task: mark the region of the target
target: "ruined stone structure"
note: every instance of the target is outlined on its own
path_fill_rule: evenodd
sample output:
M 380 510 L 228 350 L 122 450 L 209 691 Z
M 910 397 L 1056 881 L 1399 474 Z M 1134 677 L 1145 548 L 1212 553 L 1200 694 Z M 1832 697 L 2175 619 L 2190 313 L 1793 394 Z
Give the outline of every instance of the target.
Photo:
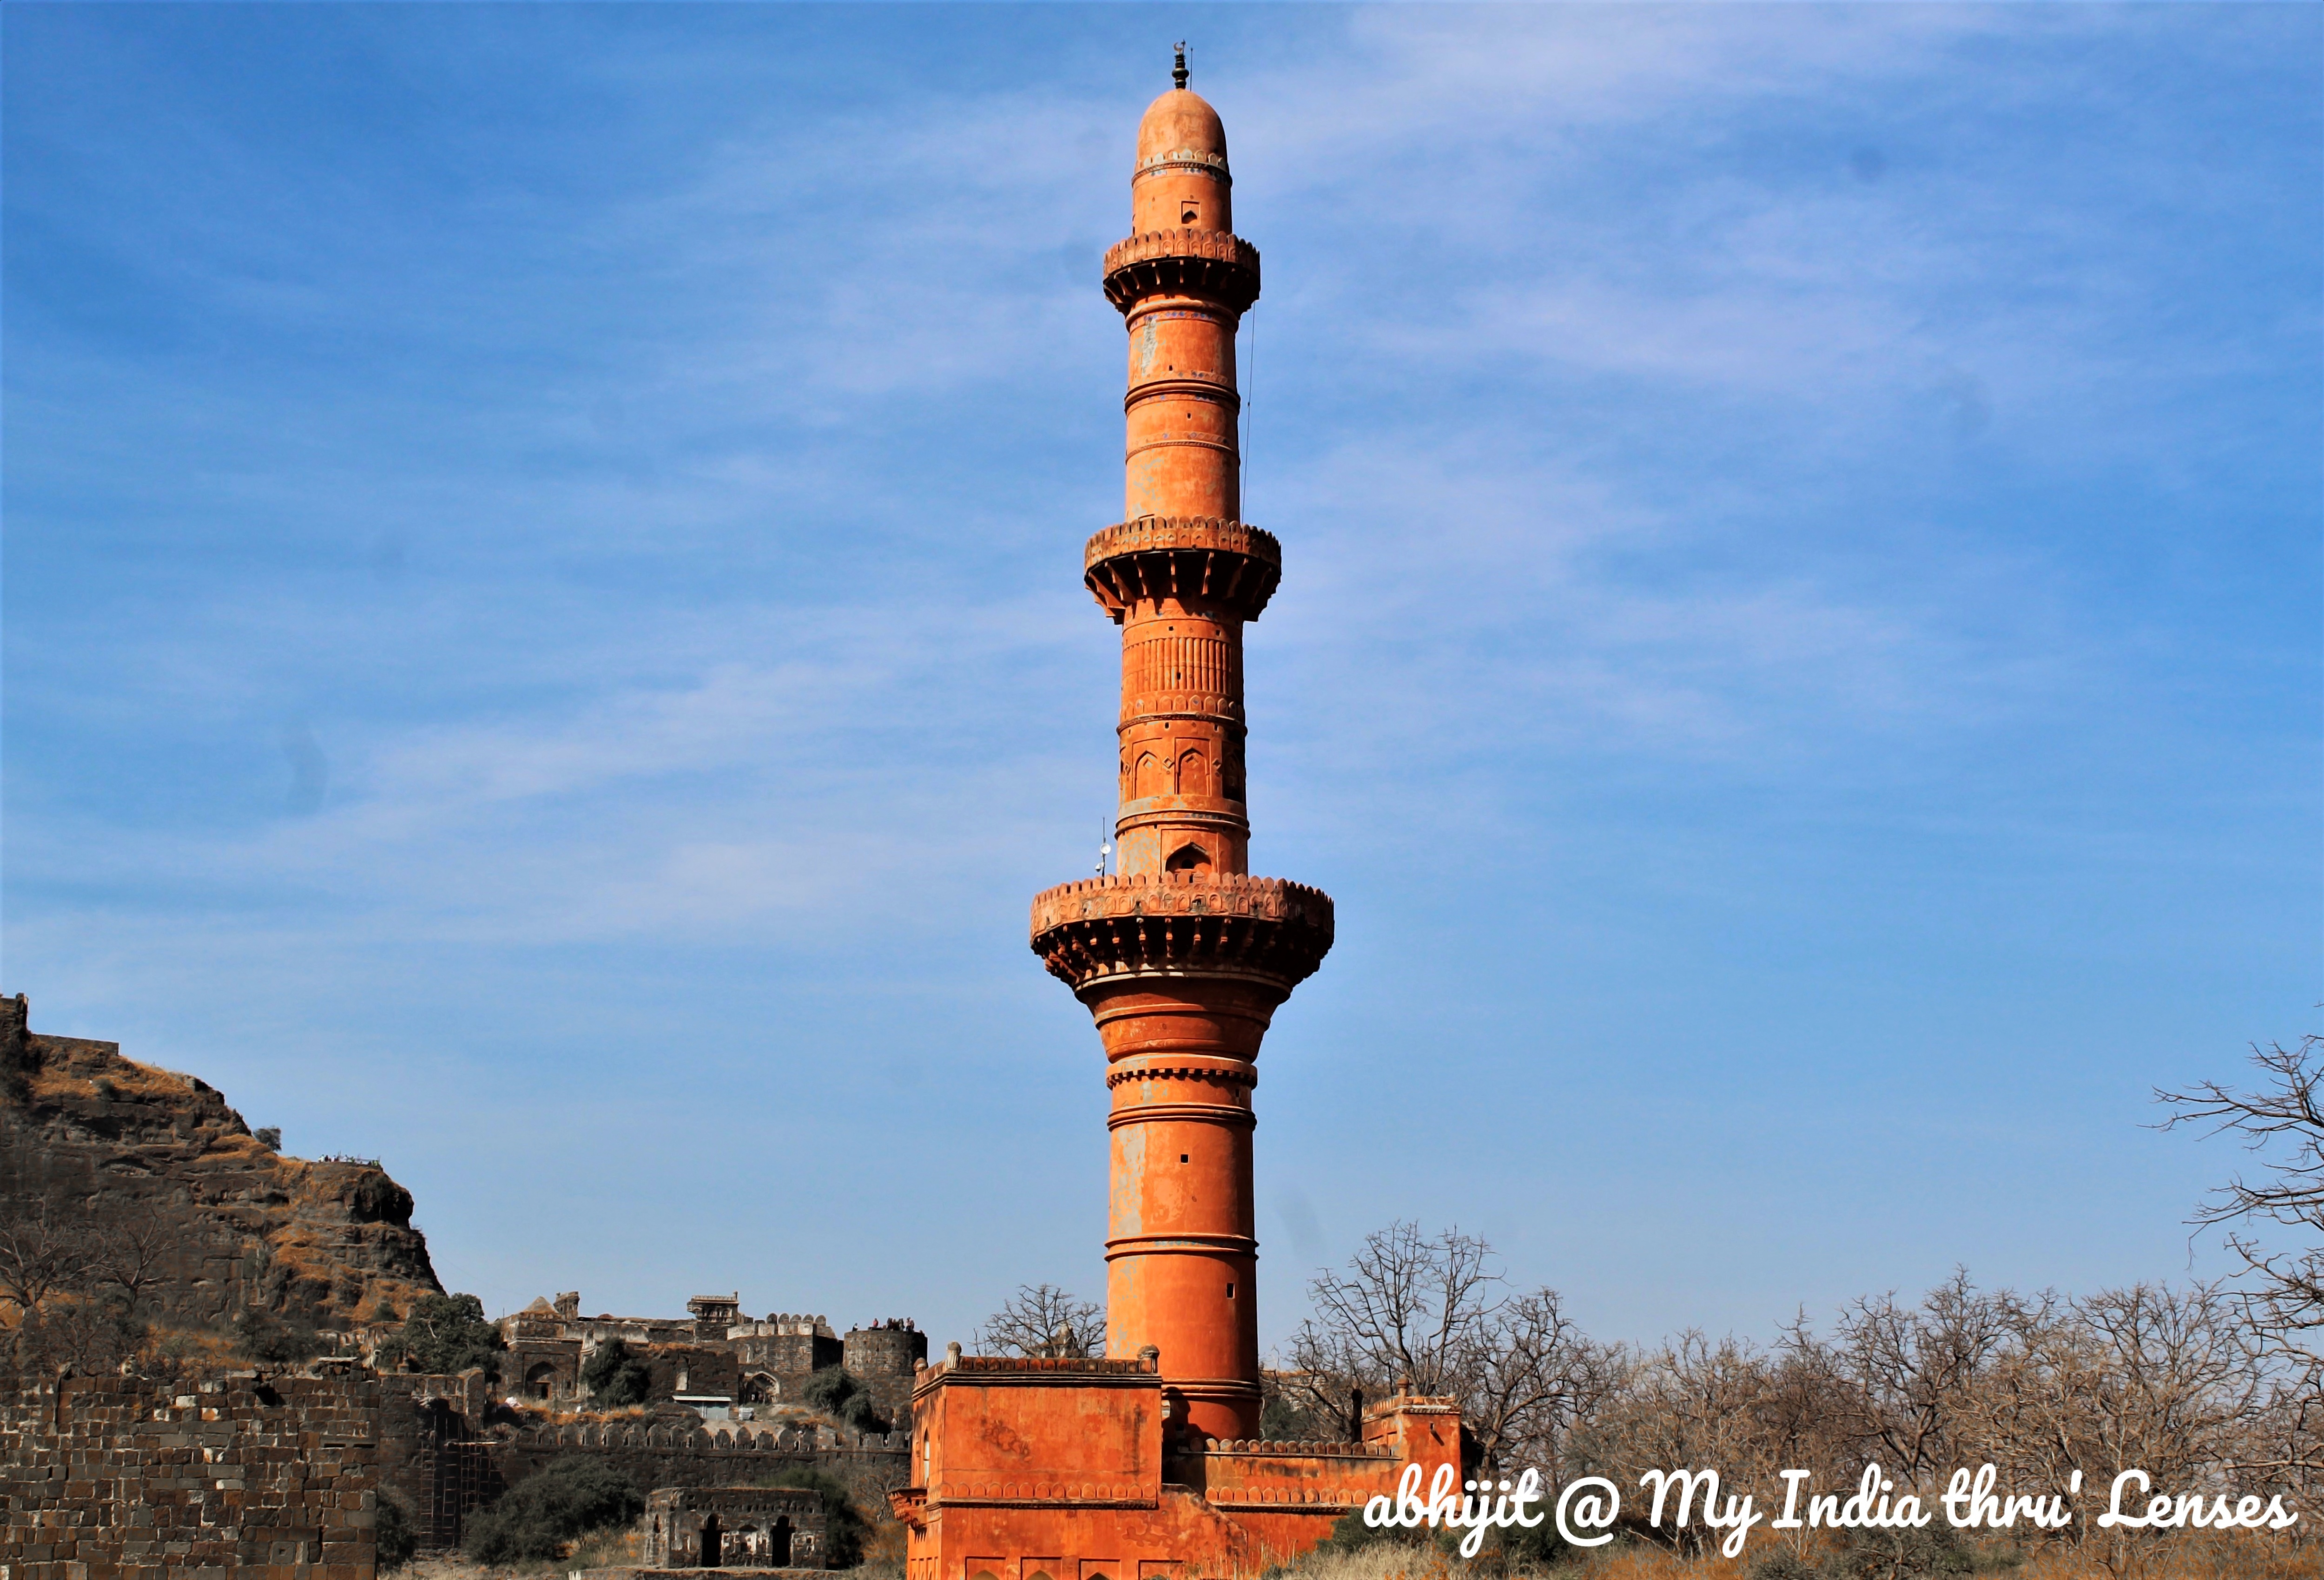
M 124 1059 L 116 1043 L 32 1033 L 25 997 L 0 998 L 0 1217 L 20 1221 L 45 1209 L 53 1221 L 104 1236 L 133 1228 L 159 1253 L 147 1271 L 152 1302 L 166 1323 L 218 1326 L 250 1309 L 269 1312 L 333 1333 L 351 1333 L 367 1323 L 400 1318 L 420 1295 L 442 1292 L 420 1232 L 411 1226 L 412 1196 L 374 1162 L 302 1161 L 262 1143 L 220 1093 L 199 1079 Z
M 782 1471 L 810 1466 L 834 1474 L 861 1502 L 872 1506 L 908 1479 L 909 1434 L 856 1433 L 824 1421 L 707 1421 L 693 1410 L 668 1403 L 647 1412 L 558 1419 L 496 1409 L 496 1392 L 480 1369 L 449 1376 L 389 1373 L 379 1377 L 379 1483 L 410 1511 L 423 1551 L 456 1547 L 469 1516 L 562 1456 L 599 1456 L 641 1489 L 714 1489 L 761 1482 Z
M 503 1444 L 483 1429 L 492 1404 L 489 1382 L 481 1368 L 449 1376 L 393 1372 L 381 1376 L 377 1465 L 381 1489 L 395 1498 L 409 1514 L 420 1548 L 443 1549 L 457 1546 L 466 1517 L 493 1502 L 509 1484 L 495 1453 Z
M 909 1435 L 851 1434 L 825 1423 L 794 1426 L 709 1423 L 680 1408 L 580 1423 L 508 1419 L 480 1369 L 452 1376 L 376 1373 L 347 1363 L 319 1362 L 306 1374 L 240 1373 L 203 1382 L 123 1376 L 0 1379 L 0 1580 L 150 1580 L 194 1571 L 257 1576 L 257 1580 L 371 1580 L 378 1497 L 392 1496 L 409 1514 L 423 1550 L 456 1547 L 468 1517 L 562 1455 L 598 1456 L 641 1487 L 696 1494 L 761 1482 L 786 1470 L 810 1467 L 833 1474 L 860 1502 L 874 1503 L 908 1479 Z M 821 1567 L 824 1531 L 819 1502 L 811 1519 L 792 1513 L 790 1567 Z M 774 1528 L 761 1526 L 770 1562 Z
M 927 1357 L 927 1337 L 908 1319 L 887 1320 L 837 1335 L 823 1316 L 774 1313 L 759 1321 L 742 1318 L 739 1295 L 694 1297 L 687 1319 L 580 1315 L 578 1292 L 567 1292 L 552 1302 L 540 1299 L 500 1323 L 511 1354 L 503 1370 L 514 1393 L 528 1400 L 570 1406 L 588 1400 L 580 1370 L 600 1346 L 618 1339 L 651 1371 L 650 1400 L 686 1398 L 762 1411 L 791 1403 L 814 1373 L 838 1364 L 857 1379 L 883 1419 L 898 1423 L 908 1410 L 916 1369 Z
M 272 1380 L 252 1373 L 198 1384 L 118 1376 L 0 1381 L 0 1574 L 13 1580 L 160 1580 L 162 1575 L 204 1573 L 260 1580 L 370 1580 L 375 1569 L 375 1447 L 380 1401 L 376 1381 L 365 1371 Z
M 1259 251 L 1232 234 L 1227 143 L 1216 112 L 1187 88 L 1182 53 L 1175 89 L 1154 101 L 1140 124 L 1131 185 L 1133 234 L 1106 254 L 1103 289 L 1126 319 L 1130 340 L 1124 519 L 1091 537 L 1083 556 L 1086 586 L 1122 631 L 1116 872 L 1046 891 L 1032 902 L 1032 947 L 1092 1012 L 1105 1051 L 1111 1098 L 1107 1359 L 997 1359 L 951 1355 L 922 1374 L 913 1396 L 914 1484 L 890 1500 L 908 1528 L 909 1580 L 1157 1580 L 1161 1576 L 1247 1576 L 1314 1545 L 1337 1518 L 1390 1488 L 1406 1465 L 1459 1466 L 1460 1419 L 1451 1401 L 1400 1397 L 1371 1410 L 1359 1443 L 1257 1443 L 1260 1409 L 1251 1145 L 1256 1061 L 1272 1015 L 1332 947 L 1333 903 L 1319 890 L 1249 874 L 1241 631 L 1267 605 L 1282 574 L 1278 543 L 1240 519 L 1236 330 L 1260 289 Z
M 709 1489 L 660 1489 L 648 1499 L 643 1557 L 649 1568 L 773 1568 L 819 1569 L 825 1567 L 825 1515 L 821 1494 L 804 1490 L 730 1487 Z

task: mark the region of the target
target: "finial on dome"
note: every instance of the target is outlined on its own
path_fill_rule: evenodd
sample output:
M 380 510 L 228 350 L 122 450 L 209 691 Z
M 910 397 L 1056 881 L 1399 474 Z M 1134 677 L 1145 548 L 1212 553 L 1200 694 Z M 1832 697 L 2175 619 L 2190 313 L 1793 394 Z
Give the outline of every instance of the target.
M 1180 40 L 1176 45 L 1176 57 L 1173 73 L 1174 87 L 1182 91 L 1187 88 L 1190 76 L 1186 62 L 1185 41 Z

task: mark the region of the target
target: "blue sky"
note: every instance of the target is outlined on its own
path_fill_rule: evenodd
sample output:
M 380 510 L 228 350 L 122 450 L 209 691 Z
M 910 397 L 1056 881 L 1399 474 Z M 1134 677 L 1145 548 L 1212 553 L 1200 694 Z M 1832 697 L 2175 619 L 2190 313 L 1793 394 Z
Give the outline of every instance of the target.
M 1480 1231 L 1603 1337 L 1738 1331 L 1946 1275 L 2066 1290 L 2223 1270 L 2181 1221 L 2236 1153 L 2148 1128 L 2151 1087 L 2236 1073 L 2245 1045 L 2311 1029 L 2319 991 L 2324 14 L 2318 7 L 1234 9 L 11 5 L 5 14 L 5 990 L 30 994 L 36 1024 L 205 1076 L 296 1153 L 375 1153 L 415 1191 L 442 1276 L 499 1308 L 577 1286 L 588 1309 L 674 1311 L 695 1291 L 961 1336 L 1019 1281 L 1102 1288 L 1105 1097 L 1088 1017 L 1024 947 L 1028 896 L 1087 871 L 1110 804 L 1115 635 L 1078 584 L 1079 545 L 1119 510 L 1122 344 L 1095 262 L 1125 227 L 1131 135 L 1180 36 L 1231 133 L 1240 227 L 1268 261 L 1251 332 L 1249 516 L 1285 542 L 1285 586 L 1249 638 L 1254 867 L 1334 894 L 1340 943 L 1276 1022 L 1258 1089 L 1264 1333 L 1296 1321 L 1306 1272 L 1396 1217 Z

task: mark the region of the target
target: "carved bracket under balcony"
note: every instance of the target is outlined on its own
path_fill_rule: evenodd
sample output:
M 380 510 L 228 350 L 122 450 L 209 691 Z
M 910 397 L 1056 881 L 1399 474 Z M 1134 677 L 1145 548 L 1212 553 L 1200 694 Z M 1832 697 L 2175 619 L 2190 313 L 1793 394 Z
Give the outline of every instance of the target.
M 1316 969 L 1333 941 L 1333 908 L 1330 896 L 1310 886 L 1285 880 L 1231 874 L 1165 873 L 1084 879 L 1044 891 L 1032 903 L 1031 945 L 1051 973 L 1079 991 L 1105 979 L 1216 975 L 1264 979 L 1287 992 Z
M 1211 517 L 1182 518 L 1144 517 L 1104 528 L 1089 539 L 1084 551 L 1084 582 L 1101 606 L 1117 624 L 1136 602 L 1166 597 L 1210 600 L 1226 606 L 1239 619 L 1254 621 L 1268 602 L 1281 578 L 1281 547 L 1272 534 L 1244 523 Z
M 1258 248 L 1227 232 L 1194 229 L 1174 229 L 1137 234 L 1114 244 L 1104 256 L 1103 284 L 1107 298 L 1125 315 L 1139 299 L 1154 294 L 1193 295 L 1215 299 L 1239 314 L 1254 303 L 1260 291 L 1260 259 Z

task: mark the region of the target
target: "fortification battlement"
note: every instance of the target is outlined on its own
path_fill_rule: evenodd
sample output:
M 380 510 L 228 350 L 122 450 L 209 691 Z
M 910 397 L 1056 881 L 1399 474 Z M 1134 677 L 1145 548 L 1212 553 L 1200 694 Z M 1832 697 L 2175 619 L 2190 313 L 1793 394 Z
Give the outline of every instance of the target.
M 1037 894 L 1032 904 L 1032 932 L 1037 935 L 1071 921 L 1135 916 L 1213 915 L 1304 922 L 1330 929 L 1333 915 L 1331 896 L 1319 889 L 1289 880 L 1213 871 L 1166 871 L 1082 878 Z
M 1390 1461 L 1399 1459 L 1399 1450 L 1390 1446 L 1374 1443 L 1323 1440 L 1268 1440 L 1205 1438 L 1203 1448 L 1205 1455 L 1224 1457 L 1255 1457 L 1351 1458 Z
M 784 1456 L 858 1454 L 893 1455 L 908 1451 L 911 1435 L 907 1431 L 855 1434 L 825 1427 L 755 1427 L 750 1423 L 715 1423 L 695 1427 L 644 1419 L 632 1422 L 527 1425 L 517 1428 L 511 1441 L 521 1447 L 553 1449 L 659 1448 Z
M 1110 1359 L 1099 1357 L 998 1356 L 962 1356 L 946 1360 L 942 1371 L 994 1374 L 1070 1374 L 1083 1376 L 1149 1376 L 1158 1374 L 1158 1360 L 1144 1356 L 1132 1359 Z
M 849 1330 L 844 1340 L 844 1364 L 848 1371 L 861 1375 L 881 1374 L 907 1377 L 927 1358 L 927 1337 L 913 1327 L 889 1326 Z

